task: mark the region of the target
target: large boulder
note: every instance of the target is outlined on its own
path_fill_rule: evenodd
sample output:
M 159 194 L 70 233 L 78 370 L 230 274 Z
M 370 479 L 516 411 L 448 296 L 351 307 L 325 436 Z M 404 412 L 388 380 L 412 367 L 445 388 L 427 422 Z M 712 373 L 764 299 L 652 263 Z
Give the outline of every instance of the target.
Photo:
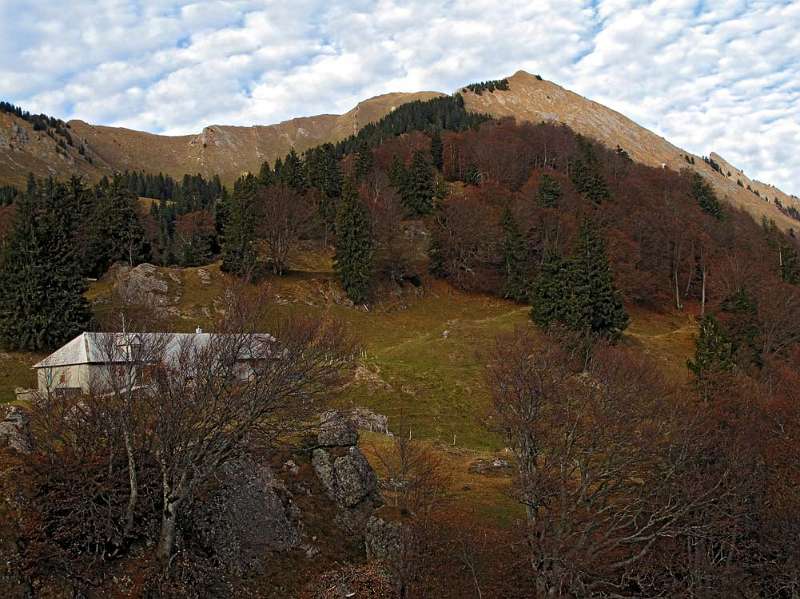
M 347 449 L 345 454 L 336 456 L 333 452 L 320 448 L 313 451 L 312 462 L 315 471 L 330 498 L 343 508 L 352 508 L 367 500 L 377 497 L 377 478 L 369 463 L 358 447 L 353 446 Z
M 365 533 L 365 546 L 368 561 L 374 560 L 390 562 L 397 558 L 401 551 L 402 536 L 401 535 L 401 527 L 399 523 L 384 520 L 376 516 L 371 516 L 366 524 Z
M 265 551 L 284 551 L 301 545 L 302 540 L 299 528 L 300 514 L 284 484 L 274 475 L 269 467 L 247 458 L 226 465 L 223 469 L 220 486 L 212 491 L 206 501 L 198 502 L 199 507 L 190 516 L 186 526 L 196 540 L 229 569 L 241 573 L 260 568 Z
M 33 444 L 29 426 L 29 417 L 23 410 L 15 406 L 11 406 L 7 408 L 4 419 L 0 423 L 0 447 L 8 447 L 21 453 L 30 453 L 33 449 Z
M 157 267 L 151 264 L 145 263 L 132 268 L 127 265 L 115 265 L 114 270 L 114 290 L 121 296 L 131 303 L 150 307 L 156 309 L 164 310 L 177 304 L 180 297 L 170 297 L 170 287 L 164 275 Z
M 318 435 L 318 445 L 325 447 L 346 447 L 356 445 L 358 440 L 358 432 L 352 418 L 347 415 L 337 411 L 329 411 L 322 414 L 320 418 L 320 427 Z

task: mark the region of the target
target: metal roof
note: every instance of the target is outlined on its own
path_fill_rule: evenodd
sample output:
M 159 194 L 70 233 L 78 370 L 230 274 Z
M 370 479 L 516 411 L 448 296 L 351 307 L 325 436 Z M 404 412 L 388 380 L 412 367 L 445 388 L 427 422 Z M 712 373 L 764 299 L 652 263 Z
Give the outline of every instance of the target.
M 216 334 L 199 332 L 193 333 L 130 333 L 108 332 L 84 332 L 33 366 L 34 369 L 86 364 L 103 364 L 113 362 L 125 362 L 126 353 L 123 349 L 128 345 L 157 342 L 159 337 L 165 338 L 166 344 L 164 351 L 165 356 L 177 355 L 186 342 L 198 349 L 206 346 Z M 276 340 L 269 334 L 252 335 L 260 342 L 272 342 Z M 246 355 L 241 359 L 247 359 Z

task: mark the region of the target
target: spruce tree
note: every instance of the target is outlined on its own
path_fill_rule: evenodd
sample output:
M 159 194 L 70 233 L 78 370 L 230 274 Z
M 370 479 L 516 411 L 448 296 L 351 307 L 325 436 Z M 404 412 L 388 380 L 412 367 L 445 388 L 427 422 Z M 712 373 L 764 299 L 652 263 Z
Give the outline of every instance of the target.
M 335 263 L 335 269 L 343 288 L 350 299 L 357 304 L 365 303 L 369 298 L 372 278 L 374 247 L 369 216 L 366 206 L 362 202 L 352 181 L 346 181 L 343 187 L 341 200 L 337 216 L 337 225 Z
M 96 186 L 91 215 L 86 236 L 86 244 L 83 249 L 82 262 L 86 274 L 93 276 L 101 276 L 113 262 L 121 261 L 127 262 L 132 266 L 147 260 L 150 252 L 137 211 L 137 198 L 127 187 L 119 175 L 115 175 L 111 181 L 105 180 Z
M 372 150 L 367 142 L 363 141 L 360 145 L 356 153 L 354 170 L 356 181 L 363 181 L 366 176 L 374 169 L 374 158 Z
M 567 324 L 575 329 L 588 329 L 597 334 L 613 340 L 618 338 L 627 326 L 629 319 L 613 281 L 613 277 L 605 249 L 605 244 L 591 220 L 587 219 L 582 222 L 575 254 L 572 260 L 571 278 L 570 283 L 574 297 L 572 304 L 573 313 Z
M 86 329 L 90 320 L 89 306 L 83 295 L 85 287 L 74 239 L 74 227 L 61 202 L 67 192 L 64 186 L 50 181 L 29 185 L 28 192 L 19 197 L 11 233 L 0 260 L 0 345 L 11 350 L 41 351 L 54 349 Z
M 695 172 L 692 176 L 692 181 L 691 185 L 692 195 L 703 211 L 709 214 L 718 220 L 723 219 L 723 209 L 713 189 L 707 181 L 700 174 Z
M 708 315 L 701 320 L 700 324 L 699 335 L 696 340 L 695 358 L 687 361 L 687 366 L 694 375 L 696 383 L 704 400 L 708 400 L 711 393 L 714 375 L 734 370 L 735 364 L 732 342 L 725 333 L 717 319 L 713 315 Z
M 757 302 L 751 293 L 745 287 L 740 287 L 721 303 L 720 318 L 727 334 L 732 343 L 733 353 L 737 364 L 745 368 L 752 366 L 761 367 L 763 363 Z
M 306 183 L 305 169 L 301 160 L 293 148 L 285 158 L 278 175 L 278 167 L 276 162 L 276 173 L 279 179 L 284 185 L 297 191 L 301 191 L 305 189 Z
M 618 339 L 628 324 L 628 318 L 618 292 L 613 283 L 613 278 L 605 250 L 605 245 L 590 219 L 582 223 L 574 255 L 565 260 L 553 253 L 546 254 L 545 261 L 535 283 L 532 296 L 533 302 L 532 319 L 544 328 L 557 321 L 575 331 L 592 333 L 613 340 Z
M 532 287 L 531 294 L 532 309 L 531 314 L 533 321 L 541 327 L 546 328 L 556 322 L 564 323 L 568 320 L 569 304 L 569 279 L 570 273 L 568 263 L 556 250 L 548 249 L 545 253 L 542 265 Z
M 539 206 L 546 208 L 553 208 L 557 207 L 562 195 L 562 191 L 559 182 L 548 174 L 543 174 L 539 184 L 537 196 Z
M 464 176 L 464 182 L 469 185 L 479 186 L 481 182 L 481 175 L 479 170 L 476 165 L 472 164 L 468 168 Z
M 413 155 L 411 167 L 408 177 L 406 192 L 403 198 L 409 213 L 413 215 L 423 215 L 428 214 L 433 210 L 434 184 L 433 174 L 430 165 L 423 152 L 417 150 Z
M 525 240 L 510 210 L 506 207 L 502 223 L 504 232 L 503 251 L 503 256 L 505 280 L 503 290 L 503 297 L 523 303 L 528 300 L 529 290 L 527 248 Z
M 258 179 L 259 183 L 263 186 L 270 186 L 275 184 L 275 175 L 272 170 L 269 163 L 265 161 L 262 164 L 259 173 Z
M 598 159 L 592 143 L 584 138 L 578 137 L 579 150 L 578 156 L 570 161 L 570 176 L 575 188 L 594 204 L 598 205 L 610 198 L 610 191 L 601 171 L 601 165 Z
M 440 132 L 437 128 L 433 133 L 431 139 L 430 152 L 433 166 L 438 170 L 442 172 L 443 164 L 443 144 Z
M 248 174 L 235 182 L 233 195 L 227 203 L 222 247 L 222 261 L 221 270 L 242 277 L 251 277 L 257 258 L 255 225 L 256 221 L 254 197 L 257 189 L 257 181 L 253 175 Z

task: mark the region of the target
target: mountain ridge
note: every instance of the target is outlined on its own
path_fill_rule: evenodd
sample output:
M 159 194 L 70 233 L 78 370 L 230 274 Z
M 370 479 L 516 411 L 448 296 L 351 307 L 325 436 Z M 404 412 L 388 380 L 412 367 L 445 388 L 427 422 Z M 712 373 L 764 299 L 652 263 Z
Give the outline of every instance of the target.
M 441 91 L 387 93 L 364 100 L 345 113 L 296 117 L 275 124 L 244 126 L 211 124 L 195 134 L 167 136 L 125 128 L 94 125 L 81 120 L 71 120 L 66 124 L 85 152 L 85 156 L 70 146 L 59 147 L 58 141 L 33 130 L 30 124 L 9 114 L 0 114 L 0 184 L 23 185 L 28 173 L 63 177 L 75 173 L 94 181 L 115 171 L 138 170 L 155 173 L 161 172 L 179 178 L 186 174 L 219 175 L 223 183 L 230 184 L 244 172 L 257 172 L 261 164 L 285 156 L 292 148 L 299 152 L 323 143 L 341 141 L 369 123 L 376 122 L 403 103 L 445 96 Z M 692 168 L 709 180 L 723 200 L 746 211 L 758 220 L 764 217 L 773 220 L 784 230 L 800 228 L 800 223 L 791 216 L 788 209 L 800 210 L 800 200 L 772 185 L 746 177 L 742 171 L 712 151 L 707 159 L 684 150 L 617 111 L 535 75 L 520 70 L 506 79 L 509 88 L 477 92 L 464 88 L 460 90 L 468 111 L 484 113 L 496 118 L 510 117 L 520 121 L 561 123 L 612 148 L 619 145 L 633 160 L 652 166 L 676 169 Z

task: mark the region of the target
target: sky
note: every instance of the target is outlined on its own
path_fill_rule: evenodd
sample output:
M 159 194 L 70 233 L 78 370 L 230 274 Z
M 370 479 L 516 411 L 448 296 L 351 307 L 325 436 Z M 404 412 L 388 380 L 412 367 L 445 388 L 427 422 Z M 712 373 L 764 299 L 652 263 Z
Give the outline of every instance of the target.
M 361 100 L 386 92 L 430 90 L 452 92 L 473 81 L 502 78 L 522 68 L 617 110 L 687 150 L 704 156 L 714 150 L 749 175 L 800 196 L 800 0 L 655 0 L 479 0 L 459 2 L 432 0 L 353 0 L 346 2 L 319 0 L 215 0 L 200 2 L 169 0 L 0 0 L 0 97 L 31 111 L 165 134 L 196 133 L 209 124 L 269 124 L 297 116 L 345 112 Z

